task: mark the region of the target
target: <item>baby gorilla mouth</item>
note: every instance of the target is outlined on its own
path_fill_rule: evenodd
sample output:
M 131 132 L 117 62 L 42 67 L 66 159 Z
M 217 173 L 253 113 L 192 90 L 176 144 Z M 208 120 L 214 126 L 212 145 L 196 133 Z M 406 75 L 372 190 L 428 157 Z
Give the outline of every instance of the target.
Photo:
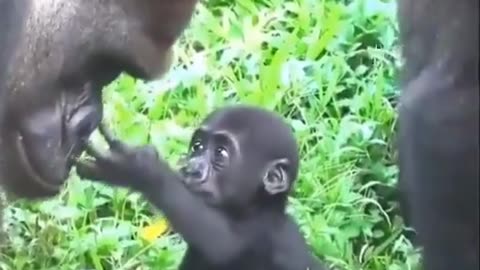
M 15 143 L 16 149 L 19 155 L 21 163 L 22 163 L 25 169 L 27 174 L 31 179 L 44 188 L 50 190 L 55 191 L 59 190 L 60 186 L 64 183 L 60 182 L 56 183 L 52 183 L 44 179 L 40 173 L 35 168 L 35 167 L 29 158 L 23 142 L 23 136 L 19 133 L 17 133 L 17 138 Z

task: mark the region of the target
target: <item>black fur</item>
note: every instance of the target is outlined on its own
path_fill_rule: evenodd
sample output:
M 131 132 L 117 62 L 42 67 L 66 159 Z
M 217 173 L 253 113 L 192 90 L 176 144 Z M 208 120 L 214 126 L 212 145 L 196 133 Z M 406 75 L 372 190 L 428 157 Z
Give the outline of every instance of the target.
M 311 255 L 295 223 L 284 211 L 289 191 L 297 175 L 299 161 L 296 142 L 290 129 L 277 115 L 261 109 L 243 106 L 223 108 L 211 114 L 194 133 L 190 144 L 191 149 L 179 173 L 171 169 L 167 163 L 159 158 L 156 151 L 150 146 L 132 148 L 114 139 L 103 129 L 105 136 L 110 145 L 110 152 L 105 155 L 90 147 L 89 152 L 96 159 L 82 161 L 76 166 L 80 176 L 107 184 L 128 187 L 144 194 L 153 204 L 164 212 L 176 231 L 180 233 L 189 245 L 180 270 L 298 270 L 302 269 L 320 270 L 324 269 Z
M 401 0 L 399 4 L 399 17 L 403 54 L 406 59 L 402 77 L 403 90 L 401 99 L 400 116 L 399 148 L 400 154 L 400 187 L 406 199 L 403 206 L 418 234 L 419 243 L 423 246 L 424 270 L 479 270 L 479 48 L 479 0 Z

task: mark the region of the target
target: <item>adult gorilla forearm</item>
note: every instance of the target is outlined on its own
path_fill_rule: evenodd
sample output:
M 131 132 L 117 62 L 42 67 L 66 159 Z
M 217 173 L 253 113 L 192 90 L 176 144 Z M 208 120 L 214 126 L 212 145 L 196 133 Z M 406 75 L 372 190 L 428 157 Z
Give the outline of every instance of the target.
M 172 46 L 187 26 L 192 16 L 197 0 L 0 0 L 0 92 L 1 96 L 0 133 L 0 183 L 8 190 L 22 197 L 40 198 L 57 194 L 68 175 L 74 159 L 83 151 L 86 140 L 98 124 L 102 117 L 101 89 L 124 71 L 136 77 L 150 79 L 160 76 L 170 67 L 172 60 Z

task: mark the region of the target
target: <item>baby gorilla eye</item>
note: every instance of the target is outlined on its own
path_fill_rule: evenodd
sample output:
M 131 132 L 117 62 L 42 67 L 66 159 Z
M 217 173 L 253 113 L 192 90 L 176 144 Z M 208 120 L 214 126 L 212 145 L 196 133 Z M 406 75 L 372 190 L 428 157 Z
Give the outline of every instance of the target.
M 194 153 L 198 151 L 204 150 L 203 149 L 203 144 L 199 141 L 195 141 L 197 142 L 194 142 L 191 148 L 191 151 Z
M 224 160 L 228 159 L 229 155 L 228 151 L 223 147 L 217 147 L 215 153 L 215 160 L 218 162 L 224 161 Z

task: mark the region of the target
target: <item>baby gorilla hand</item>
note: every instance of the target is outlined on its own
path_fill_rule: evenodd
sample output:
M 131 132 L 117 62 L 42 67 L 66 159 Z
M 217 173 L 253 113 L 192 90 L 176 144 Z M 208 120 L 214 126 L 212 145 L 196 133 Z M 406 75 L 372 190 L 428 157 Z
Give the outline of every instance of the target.
M 102 153 L 90 145 L 87 148 L 87 154 L 91 156 L 94 160 L 79 160 L 77 164 L 77 172 L 80 177 L 95 181 L 102 182 L 107 184 L 131 188 L 137 190 L 144 189 L 149 186 L 150 181 L 155 181 L 155 174 L 154 170 L 158 170 L 161 166 L 158 154 L 154 147 L 150 145 L 137 147 L 132 147 L 125 144 L 113 137 L 103 125 L 100 125 L 100 132 L 107 142 L 110 148 L 108 152 Z

